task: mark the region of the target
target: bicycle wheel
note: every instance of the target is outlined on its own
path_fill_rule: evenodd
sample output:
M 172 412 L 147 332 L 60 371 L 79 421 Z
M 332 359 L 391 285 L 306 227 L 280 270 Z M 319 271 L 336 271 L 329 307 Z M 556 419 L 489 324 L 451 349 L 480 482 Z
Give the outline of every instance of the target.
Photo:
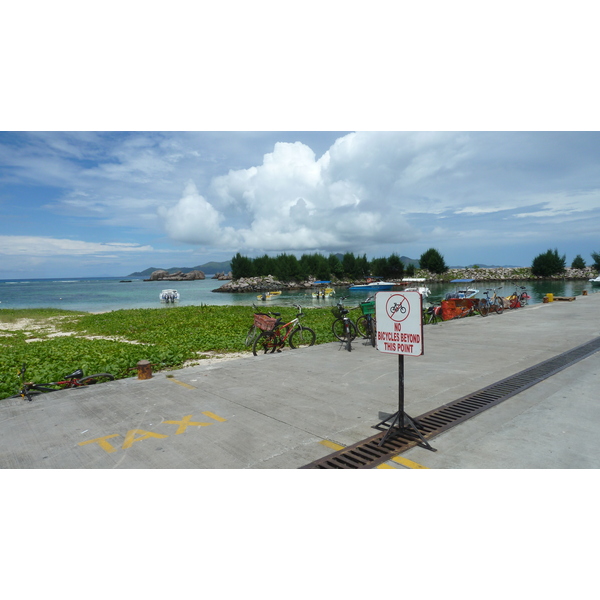
M 79 384 L 84 386 L 91 385 L 98 383 L 103 383 L 108 381 L 112 381 L 115 379 L 113 375 L 108 373 L 100 373 L 98 374 L 90 375 L 82 378 L 78 380 Z
M 260 333 L 261 330 L 255 325 L 251 325 L 246 335 L 245 342 L 244 342 L 247 347 L 250 347 L 253 343 L 255 339 Z
M 359 335 L 363 338 L 370 338 L 370 329 L 369 320 L 367 315 L 361 315 L 356 322 L 356 328 Z
M 526 306 L 528 302 L 528 296 L 526 292 L 523 292 L 519 297 L 519 301 L 521 305 L 522 306 Z
M 376 345 L 376 320 L 374 316 L 371 317 L 370 328 L 370 338 L 372 346 L 375 347 Z
M 352 348 L 351 343 L 355 336 L 352 331 L 352 327 L 355 325 L 348 320 L 344 324 L 344 338 L 343 342 L 347 351 L 351 352 Z
M 335 320 L 332 325 L 332 331 L 334 336 L 340 341 L 344 341 L 346 336 L 345 335 L 345 329 L 344 320 L 340 318 Z M 351 331 L 352 339 L 354 339 L 357 334 L 356 327 L 352 321 L 349 321 Z
M 478 311 L 482 317 L 484 317 L 488 316 L 490 308 L 488 300 L 484 300 L 479 303 Z
M 496 298 L 493 305 L 495 310 L 497 314 L 502 314 L 503 310 L 504 310 L 504 306 L 503 302 L 501 298 Z
M 268 332 L 263 332 L 254 340 L 253 344 L 252 349 L 254 356 L 261 354 L 274 353 L 277 348 L 278 348 L 280 340 L 278 336 L 274 336 L 274 335 Z
M 15 395 L 9 396 L 8 399 L 17 399 L 22 398 L 23 400 L 27 400 L 31 401 L 36 397 L 44 393 L 39 390 L 28 390 L 24 396 L 20 393 Z M 55 391 L 57 390 L 53 390 L 51 391 Z
M 315 342 L 316 338 L 315 332 L 311 329 L 307 327 L 297 327 L 291 334 L 289 339 L 289 343 L 291 348 L 295 349 L 303 347 L 313 346 Z

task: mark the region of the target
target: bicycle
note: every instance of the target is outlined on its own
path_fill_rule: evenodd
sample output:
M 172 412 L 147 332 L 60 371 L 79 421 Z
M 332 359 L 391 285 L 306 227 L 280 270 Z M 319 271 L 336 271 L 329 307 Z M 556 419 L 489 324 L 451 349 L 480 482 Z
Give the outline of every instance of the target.
M 248 347 L 252 346 L 255 340 L 262 332 L 255 319 L 253 323 L 250 327 L 246 335 L 244 344 Z M 266 317 L 271 317 L 271 313 L 267 312 L 260 312 L 257 306 L 253 303 L 254 312 L 254 316 L 258 315 Z
M 480 316 L 485 317 L 489 314 L 489 305 L 486 301 L 486 299 L 465 299 L 465 302 L 467 302 L 467 306 L 458 306 L 457 309 L 461 310 L 455 315 L 455 319 L 467 317 L 478 313 Z
M 252 349 L 254 356 L 258 356 L 259 352 L 264 354 L 278 352 L 282 350 L 289 338 L 289 344 L 292 349 L 297 349 L 303 347 L 313 346 L 316 340 L 316 333 L 311 329 L 301 324 L 300 319 L 305 316 L 300 305 L 292 305 L 299 310 L 296 317 L 285 324 L 280 318 L 280 313 L 271 313 L 273 317 L 255 314 L 255 324 L 261 331 L 260 335 L 255 339 L 252 345 Z
M 364 338 L 370 340 L 372 346 L 376 347 L 376 329 L 375 306 L 374 296 L 369 296 L 366 300 L 360 303 L 362 314 L 356 321 L 356 327 L 359 334 Z
M 348 316 L 350 310 L 343 307 L 343 301 L 348 298 L 343 296 L 331 312 L 336 318 L 332 324 L 332 330 L 333 334 L 346 348 L 350 353 L 351 349 L 351 342 L 355 339 L 358 334 L 358 331 L 356 325 Z
M 527 305 L 529 297 L 524 286 L 516 286 L 514 291 L 507 299 L 509 303 L 509 308 L 512 309 L 521 307 Z
M 27 367 L 24 363 L 18 373 L 21 379 L 21 389 L 19 393 L 9 398 L 20 398 L 32 401 L 32 396 L 36 396 L 40 394 L 78 387 L 85 387 L 90 385 L 107 381 L 111 381 L 115 379 L 114 375 L 107 373 L 102 373 L 86 376 L 84 378 L 82 369 L 78 369 L 72 373 L 65 376 L 63 380 L 46 383 L 25 382 L 24 377 Z
M 496 289 L 488 288 L 483 293 L 487 297 L 480 301 L 480 305 L 483 303 L 487 304 L 488 312 L 494 311 L 498 314 L 502 314 L 504 307 L 503 299 L 496 294 Z M 494 292 L 492 298 L 489 297 L 490 292 Z
M 433 304 L 424 309 L 423 320 L 424 324 L 435 324 L 442 320 L 442 309 L 441 305 L 433 305 Z

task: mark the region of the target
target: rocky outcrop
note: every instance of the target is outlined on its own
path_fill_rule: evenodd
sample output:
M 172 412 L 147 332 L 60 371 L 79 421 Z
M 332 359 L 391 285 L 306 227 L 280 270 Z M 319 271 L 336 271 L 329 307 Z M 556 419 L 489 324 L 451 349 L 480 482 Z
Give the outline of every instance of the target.
M 534 280 L 539 279 L 557 279 L 586 280 L 597 275 L 596 271 L 591 266 L 584 269 L 573 269 L 567 268 L 563 274 L 546 278 L 536 277 L 531 274 L 531 269 L 522 267 L 514 268 L 501 267 L 497 268 L 475 268 L 449 269 L 445 274 L 439 275 L 423 270 L 417 270 L 413 277 L 424 278 L 427 283 L 446 283 L 454 279 L 472 279 L 479 282 L 484 281 L 494 282 L 499 281 Z M 315 287 L 315 280 L 312 278 L 304 282 L 281 282 L 270 275 L 263 277 L 257 277 L 239 278 L 223 285 L 212 291 L 229 293 L 248 292 L 260 292 L 282 290 L 289 290 L 310 289 Z M 333 280 L 330 285 L 334 287 L 346 287 L 357 284 L 364 284 L 367 280 Z M 402 280 L 388 279 L 386 281 L 399 282 Z
M 257 277 L 240 278 L 234 281 L 227 283 L 212 291 L 217 292 L 235 293 L 242 292 L 259 292 L 298 289 L 305 289 L 313 287 L 313 281 L 301 282 L 280 282 L 272 276 L 268 275 L 269 276 Z
M 215 273 L 217 274 L 213 275 L 212 279 L 215 279 L 223 281 L 230 280 L 232 279 L 232 273 L 230 270 L 230 272 L 226 274 L 225 272 Z
M 174 273 L 170 273 L 165 270 L 156 270 L 151 274 L 149 279 L 145 279 L 144 281 L 180 281 L 201 280 L 205 279 L 205 275 L 202 271 L 194 270 L 187 273 L 180 271 Z

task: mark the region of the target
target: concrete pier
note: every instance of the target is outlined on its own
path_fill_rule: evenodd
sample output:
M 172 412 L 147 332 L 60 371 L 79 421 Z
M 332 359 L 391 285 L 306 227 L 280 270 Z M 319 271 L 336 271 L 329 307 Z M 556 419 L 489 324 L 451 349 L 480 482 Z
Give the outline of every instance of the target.
M 17 399 L 0 400 L 0 467 L 6 469 L 48 468 L 61 469 L 295 469 L 376 433 L 373 426 L 398 408 L 397 356 L 381 353 L 358 339 L 350 353 L 333 343 L 270 355 L 204 364 L 176 371 L 155 373 L 150 380 L 129 379 L 43 395 L 30 403 Z M 435 438 L 436 453 L 415 447 L 382 467 L 448 469 L 590 469 L 600 467 L 598 380 L 600 373 L 600 352 Z M 414 417 L 600 336 L 600 293 L 576 297 L 576 301 L 539 304 L 482 318 L 478 316 L 424 327 L 424 356 L 405 358 L 405 411 Z

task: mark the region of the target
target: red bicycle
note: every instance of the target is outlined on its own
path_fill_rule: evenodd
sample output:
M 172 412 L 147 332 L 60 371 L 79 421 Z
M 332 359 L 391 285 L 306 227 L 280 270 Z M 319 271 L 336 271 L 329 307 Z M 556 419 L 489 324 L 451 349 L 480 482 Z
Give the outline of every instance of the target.
M 316 338 L 315 332 L 311 329 L 302 325 L 299 320 L 304 316 L 301 305 L 293 305 L 298 309 L 298 313 L 295 318 L 287 323 L 283 323 L 280 317 L 280 313 L 270 313 L 276 318 L 255 314 L 255 325 L 263 331 L 254 341 L 252 347 L 253 353 L 256 357 L 260 352 L 264 354 L 278 352 L 282 350 L 289 338 L 289 344 L 292 349 L 314 345 Z
M 64 389 L 79 387 L 83 387 L 102 382 L 111 381 L 115 379 L 113 375 L 108 373 L 101 373 L 84 377 L 82 369 L 78 369 L 72 373 L 65 376 L 64 380 L 40 384 L 32 382 L 25 382 L 24 377 L 26 370 L 26 364 L 23 364 L 18 374 L 21 379 L 21 389 L 19 393 L 9 398 L 20 398 L 32 401 L 34 396 L 44 393 L 52 392 Z

